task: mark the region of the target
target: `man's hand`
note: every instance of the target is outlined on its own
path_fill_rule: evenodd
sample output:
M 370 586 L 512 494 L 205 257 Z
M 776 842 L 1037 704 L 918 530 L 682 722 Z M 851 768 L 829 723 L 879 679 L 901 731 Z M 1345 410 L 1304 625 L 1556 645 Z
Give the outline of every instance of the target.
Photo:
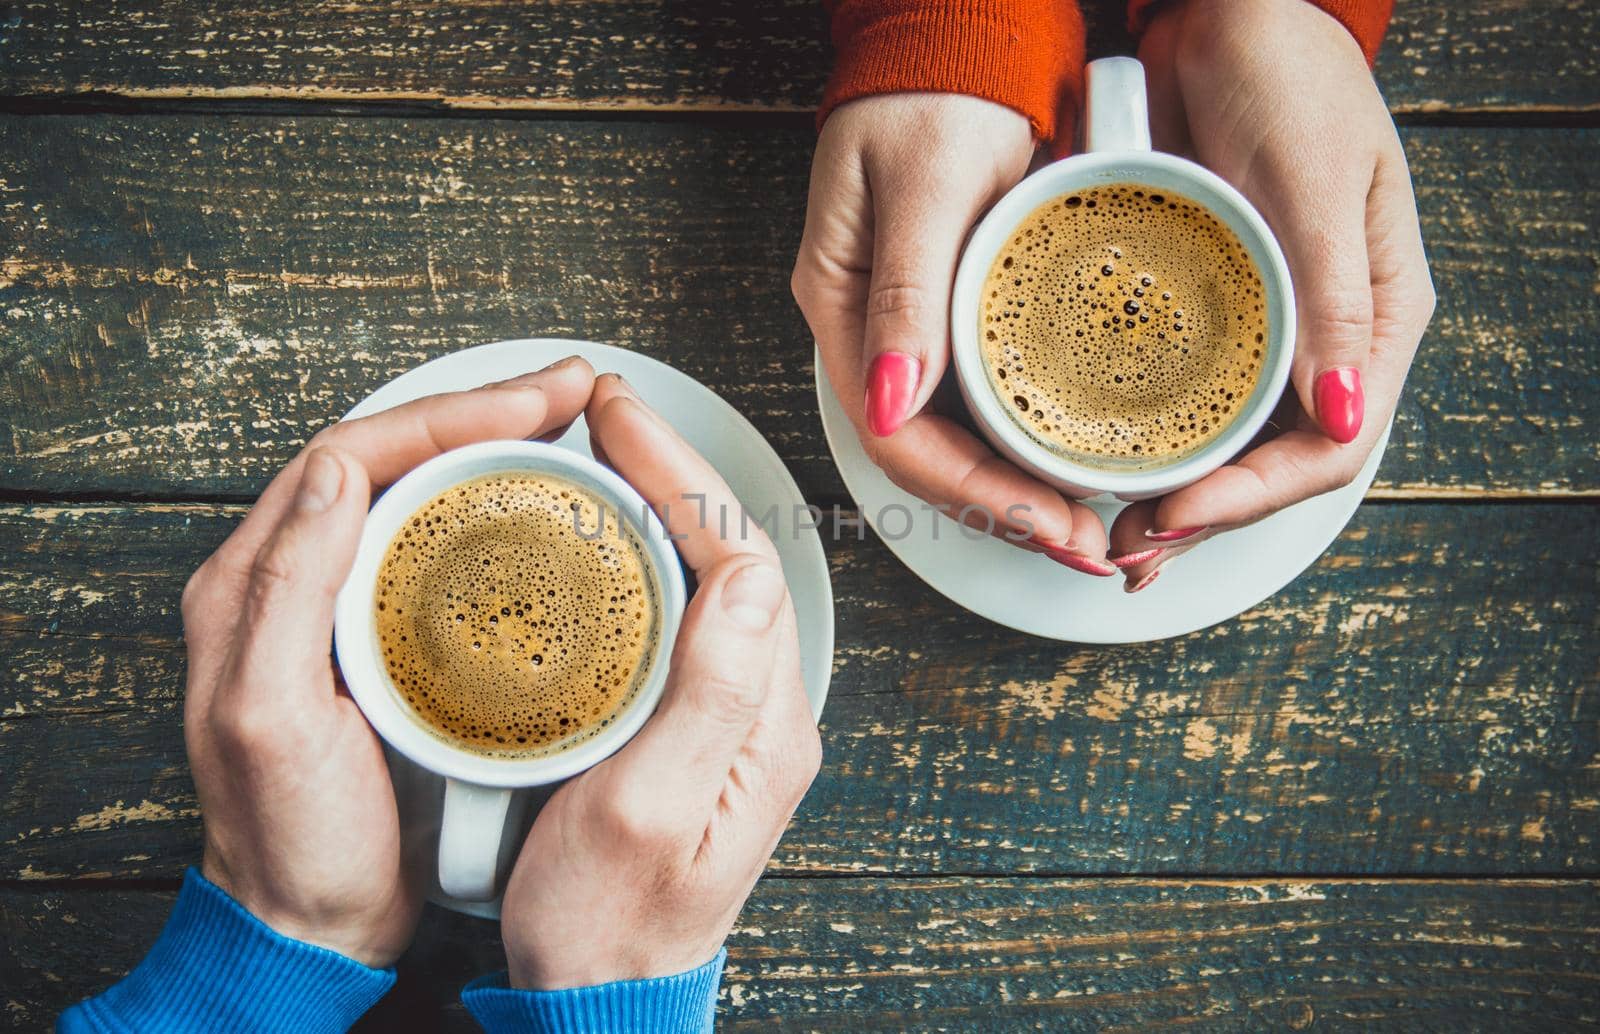
M 700 966 L 715 955 L 818 768 L 821 748 L 801 680 L 795 618 L 776 553 L 757 525 L 740 520 L 740 505 L 719 476 L 618 378 L 600 378 L 586 414 L 595 446 L 661 515 L 698 583 L 675 644 L 668 684 L 658 710 L 639 734 L 617 754 L 562 786 L 539 813 L 509 881 L 502 908 L 502 928 L 512 987 L 549 990 L 676 974 Z
M 589 398 L 594 373 L 582 359 L 571 359 L 535 374 L 472 391 L 436 396 L 324 430 L 274 479 L 245 520 L 188 582 L 182 605 L 189 660 L 184 732 L 205 826 L 203 873 L 280 934 L 332 949 L 376 968 L 391 965 L 413 937 L 422 893 L 415 869 L 402 858 L 395 798 L 379 741 L 337 678 L 330 656 L 334 599 L 350 568 L 374 487 L 385 485 L 441 451 L 481 440 L 535 437 L 573 421 Z

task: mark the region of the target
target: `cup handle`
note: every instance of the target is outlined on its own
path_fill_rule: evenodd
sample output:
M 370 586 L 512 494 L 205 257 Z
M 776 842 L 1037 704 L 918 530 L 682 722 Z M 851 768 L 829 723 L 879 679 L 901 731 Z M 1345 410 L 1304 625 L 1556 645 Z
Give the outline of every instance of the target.
M 465 901 L 491 901 L 497 894 L 497 865 L 503 827 L 512 795 L 511 789 L 485 787 L 447 777 L 439 839 L 438 882 L 446 895 Z
M 1146 87 L 1143 65 L 1132 57 L 1108 57 L 1090 62 L 1087 67 L 1085 134 L 1085 151 L 1090 152 L 1115 151 L 1151 151 Z

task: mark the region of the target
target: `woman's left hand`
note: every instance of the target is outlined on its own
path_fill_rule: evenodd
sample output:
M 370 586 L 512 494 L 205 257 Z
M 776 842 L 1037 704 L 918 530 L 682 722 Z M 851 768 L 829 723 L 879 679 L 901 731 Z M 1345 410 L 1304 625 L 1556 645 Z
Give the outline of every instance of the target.
M 1264 215 L 1283 247 L 1297 296 L 1297 343 L 1291 378 L 1293 389 L 1274 420 L 1280 431 L 1199 482 L 1157 500 L 1133 504 L 1121 511 L 1111 531 L 1111 557 L 1122 561 L 1128 592 L 1148 586 L 1163 564 L 1212 535 L 1252 523 L 1292 504 L 1353 482 L 1389 423 L 1435 299 L 1420 234 L 1407 163 L 1398 135 L 1357 43 L 1340 23 L 1306 0 L 1182 0 L 1161 9 L 1143 36 L 1139 56 L 1146 69 L 1153 141 L 1158 149 L 1192 157 L 1238 188 Z

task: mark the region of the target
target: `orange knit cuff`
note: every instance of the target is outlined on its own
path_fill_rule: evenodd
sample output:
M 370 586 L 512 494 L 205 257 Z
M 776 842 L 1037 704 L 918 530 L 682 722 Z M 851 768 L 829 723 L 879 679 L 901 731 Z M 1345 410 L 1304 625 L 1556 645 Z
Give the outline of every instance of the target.
M 1075 0 L 833 0 L 829 5 L 836 58 L 817 118 L 819 128 L 834 108 L 847 101 L 872 94 L 903 91 L 953 92 L 976 96 L 1008 106 L 1027 117 L 1037 138 L 1048 141 L 1059 131 L 1058 112 L 1067 112 L 1067 127 L 1077 106 L 1083 63 L 1083 24 Z
M 1353 36 L 1361 48 L 1370 67 L 1373 63 L 1392 14 L 1394 0 L 1308 0 L 1340 22 Z M 1136 34 L 1142 32 L 1152 11 L 1158 5 L 1164 5 L 1167 0 L 1130 0 L 1128 8 L 1129 30 Z

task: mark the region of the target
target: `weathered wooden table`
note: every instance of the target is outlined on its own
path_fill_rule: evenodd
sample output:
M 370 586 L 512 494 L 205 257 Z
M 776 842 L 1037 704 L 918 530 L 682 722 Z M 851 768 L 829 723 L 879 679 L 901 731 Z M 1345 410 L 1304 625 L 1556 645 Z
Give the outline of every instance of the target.
M 1316 567 L 1260 607 L 1211 631 L 1138 647 L 1080 649 L 973 622 L 906 572 L 875 539 L 829 546 L 840 607 L 824 769 L 734 933 L 723 995 L 725 1029 L 948 1030 L 1222 1028 L 1550 1029 L 1600 1025 L 1600 665 L 1597 661 L 1600 369 L 1596 226 L 1600 203 L 1600 10 L 1585 0 L 1403 0 L 1378 70 L 1409 150 L 1440 300 L 1370 500 Z M 430 356 L 500 338 L 552 333 L 617 342 L 671 362 L 722 392 L 773 440 L 814 502 L 848 504 L 814 413 L 809 336 L 786 294 L 827 52 L 814 0 L 573 0 L 335 5 L 14 0 L 0 6 L 0 602 L 0 1027 L 31 1030 L 127 970 L 152 940 L 200 839 L 181 735 L 180 586 L 277 468 L 318 428 L 384 380 Z M 432 910 L 370 1030 L 469 1027 L 455 990 L 501 957 L 494 927 Z M 1112 3 L 1091 11 L 1093 54 L 1128 48 Z

